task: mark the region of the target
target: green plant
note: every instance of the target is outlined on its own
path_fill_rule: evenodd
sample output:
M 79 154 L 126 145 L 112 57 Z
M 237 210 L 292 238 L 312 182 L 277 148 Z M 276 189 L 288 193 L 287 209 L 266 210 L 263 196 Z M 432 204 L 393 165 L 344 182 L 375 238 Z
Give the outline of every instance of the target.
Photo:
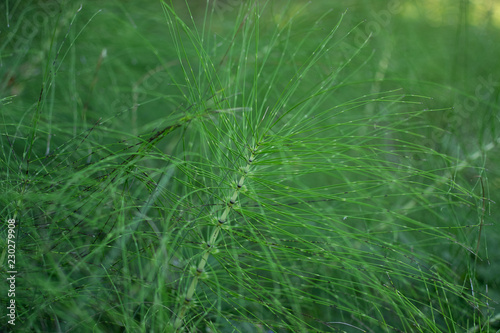
M 96 331 L 321 332 L 341 331 L 436 332 L 474 330 L 490 320 L 488 298 L 473 289 L 479 236 L 471 240 L 468 230 L 483 228 L 485 192 L 474 190 L 483 178 L 467 183 L 464 162 L 420 144 L 428 132 L 427 116 L 446 110 L 425 108 L 428 99 L 393 88 L 372 90 L 364 72 L 370 71 L 369 39 L 346 54 L 336 52 L 356 28 L 342 33 L 346 14 L 330 10 L 312 23 L 306 20 L 306 3 L 290 2 L 276 6 L 268 1 L 237 4 L 222 22 L 211 4 L 202 9 L 177 3 L 162 2 L 164 19 L 153 23 L 169 29 L 169 39 L 152 40 L 130 24 L 119 13 L 123 8 L 119 1 L 102 13 L 89 11 L 80 30 L 70 24 L 84 14 L 67 6 L 61 23 L 71 29 L 53 28 L 51 39 L 66 42 L 49 46 L 40 97 L 22 119 L 15 114 L 24 106 L 13 97 L 3 113 L 3 215 L 19 215 L 19 266 L 36 278 L 21 277 L 20 316 L 24 325 L 38 331 L 92 330 Z M 101 20 L 138 44 L 135 54 L 147 47 L 151 52 L 137 60 L 137 69 L 118 56 L 123 44 L 95 45 L 85 33 Z M 93 47 L 94 65 L 85 66 L 81 90 L 75 79 L 79 45 Z M 451 263 L 458 257 L 470 256 L 458 271 Z M 75 95 L 73 118 L 65 109 Z M 144 13 L 152 16 L 149 6 Z

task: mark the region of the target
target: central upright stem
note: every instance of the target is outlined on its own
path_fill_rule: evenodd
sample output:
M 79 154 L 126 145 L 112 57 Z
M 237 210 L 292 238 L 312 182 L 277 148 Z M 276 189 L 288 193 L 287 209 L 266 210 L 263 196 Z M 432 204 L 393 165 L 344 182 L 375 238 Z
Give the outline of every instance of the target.
M 196 271 L 184 297 L 183 303 L 176 317 L 173 325 L 176 332 L 184 330 L 183 329 L 182 325 L 186 314 L 189 307 L 192 302 L 195 291 L 201 276 L 204 272 L 209 257 L 214 248 L 223 225 L 227 223 L 230 210 L 232 209 L 237 200 L 239 191 L 242 189 L 244 182 L 250 170 L 251 165 L 255 159 L 255 155 L 258 147 L 258 145 L 251 150 L 250 156 L 247 161 L 246 166 L 242 169 L 243 174 L 240 178 L 232 195 L 229 199 L 224 210 L 205 245 L 201 258 L 196 268 Z

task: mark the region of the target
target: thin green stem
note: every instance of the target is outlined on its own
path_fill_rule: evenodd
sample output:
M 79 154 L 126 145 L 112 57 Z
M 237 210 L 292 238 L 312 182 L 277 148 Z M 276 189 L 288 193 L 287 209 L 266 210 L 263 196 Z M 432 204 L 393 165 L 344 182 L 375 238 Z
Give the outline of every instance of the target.
M 216 225 L 212 231 L 211 235 L 205 245 L 202 255 L 190 284 L 184 297 L 183 303 L 178 313 L 174 318 L 176 319 L 173 324 L 175 331 L 182 331 L 183 329 L 182 325 L 184 321 L 184 318 L 187 313 L 189 307 L 192 303 L 196 288 L 203 274 L 210 255 L 214 249 L 223 226 L 227 225 L 229 213 L 236 203 L 238 198 L 238 194 L 243 187 L 246 178 L 250 170 L 252 164 L 256 157 L 256 153 L 259 145 L 252 149 L 249 157 L 247 160 L 246 166 L 242 169 L 243 174 L 240 178 L 232 195 L 228 201 L 226 206 Z

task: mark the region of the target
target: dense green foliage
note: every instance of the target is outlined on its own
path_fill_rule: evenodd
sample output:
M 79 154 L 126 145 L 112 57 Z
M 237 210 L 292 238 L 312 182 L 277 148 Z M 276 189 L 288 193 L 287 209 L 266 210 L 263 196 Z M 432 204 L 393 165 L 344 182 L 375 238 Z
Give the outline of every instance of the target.
M 1 30 L 0 207 L 2 221 L 16 219 L 16 328 L 39 332 L 174 332 L 496 332 L 499 328 L 499 228 L 495 202 L 500 184 L 498 124 L 499 120 L 498 45 L 491 44 L 500 23 L 485 2 L 434 5 L 431 17 L 426 2 L 392 1 L 375 5 L 352 0 L 331 5 L 328 1 L 223 1 L 152 2 L 118 1 L 76 3 L 6 1 Z M 0 229 L 0 243 L 4 245 L 8 234 L 7 222 Z M 6 246 L 2 246 L 2 274 L 7 271 Z M 5 320 L 0 327 L 11 329 Z

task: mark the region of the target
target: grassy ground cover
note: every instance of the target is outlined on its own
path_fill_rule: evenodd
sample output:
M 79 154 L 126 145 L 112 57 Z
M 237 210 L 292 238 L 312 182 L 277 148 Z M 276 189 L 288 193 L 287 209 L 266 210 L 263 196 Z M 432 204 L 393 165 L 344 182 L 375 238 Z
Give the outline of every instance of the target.
M 40 332 L 111 332 L 120 331 L 181 332 L 496 332 L 500 325 L 497 208 L 500 180 L 498 150 L 499 79 L 497 34 L 500 26 L 499 7 L 489 1 L 392 1 L 376 4 L 359 1 L 247 1 L 199 2 L 88 1 L 82 4 L 67 1 L 3 2 L 0 37 L 0 154 L 2 274 L 8 277 L 16 268 L 15 296 L 9 295 L 5 305 L 15 299 L 15 326 L 4 320 L 1 329 Z M 9 267 L 9 234 L 15 235 L 15 266 Z

